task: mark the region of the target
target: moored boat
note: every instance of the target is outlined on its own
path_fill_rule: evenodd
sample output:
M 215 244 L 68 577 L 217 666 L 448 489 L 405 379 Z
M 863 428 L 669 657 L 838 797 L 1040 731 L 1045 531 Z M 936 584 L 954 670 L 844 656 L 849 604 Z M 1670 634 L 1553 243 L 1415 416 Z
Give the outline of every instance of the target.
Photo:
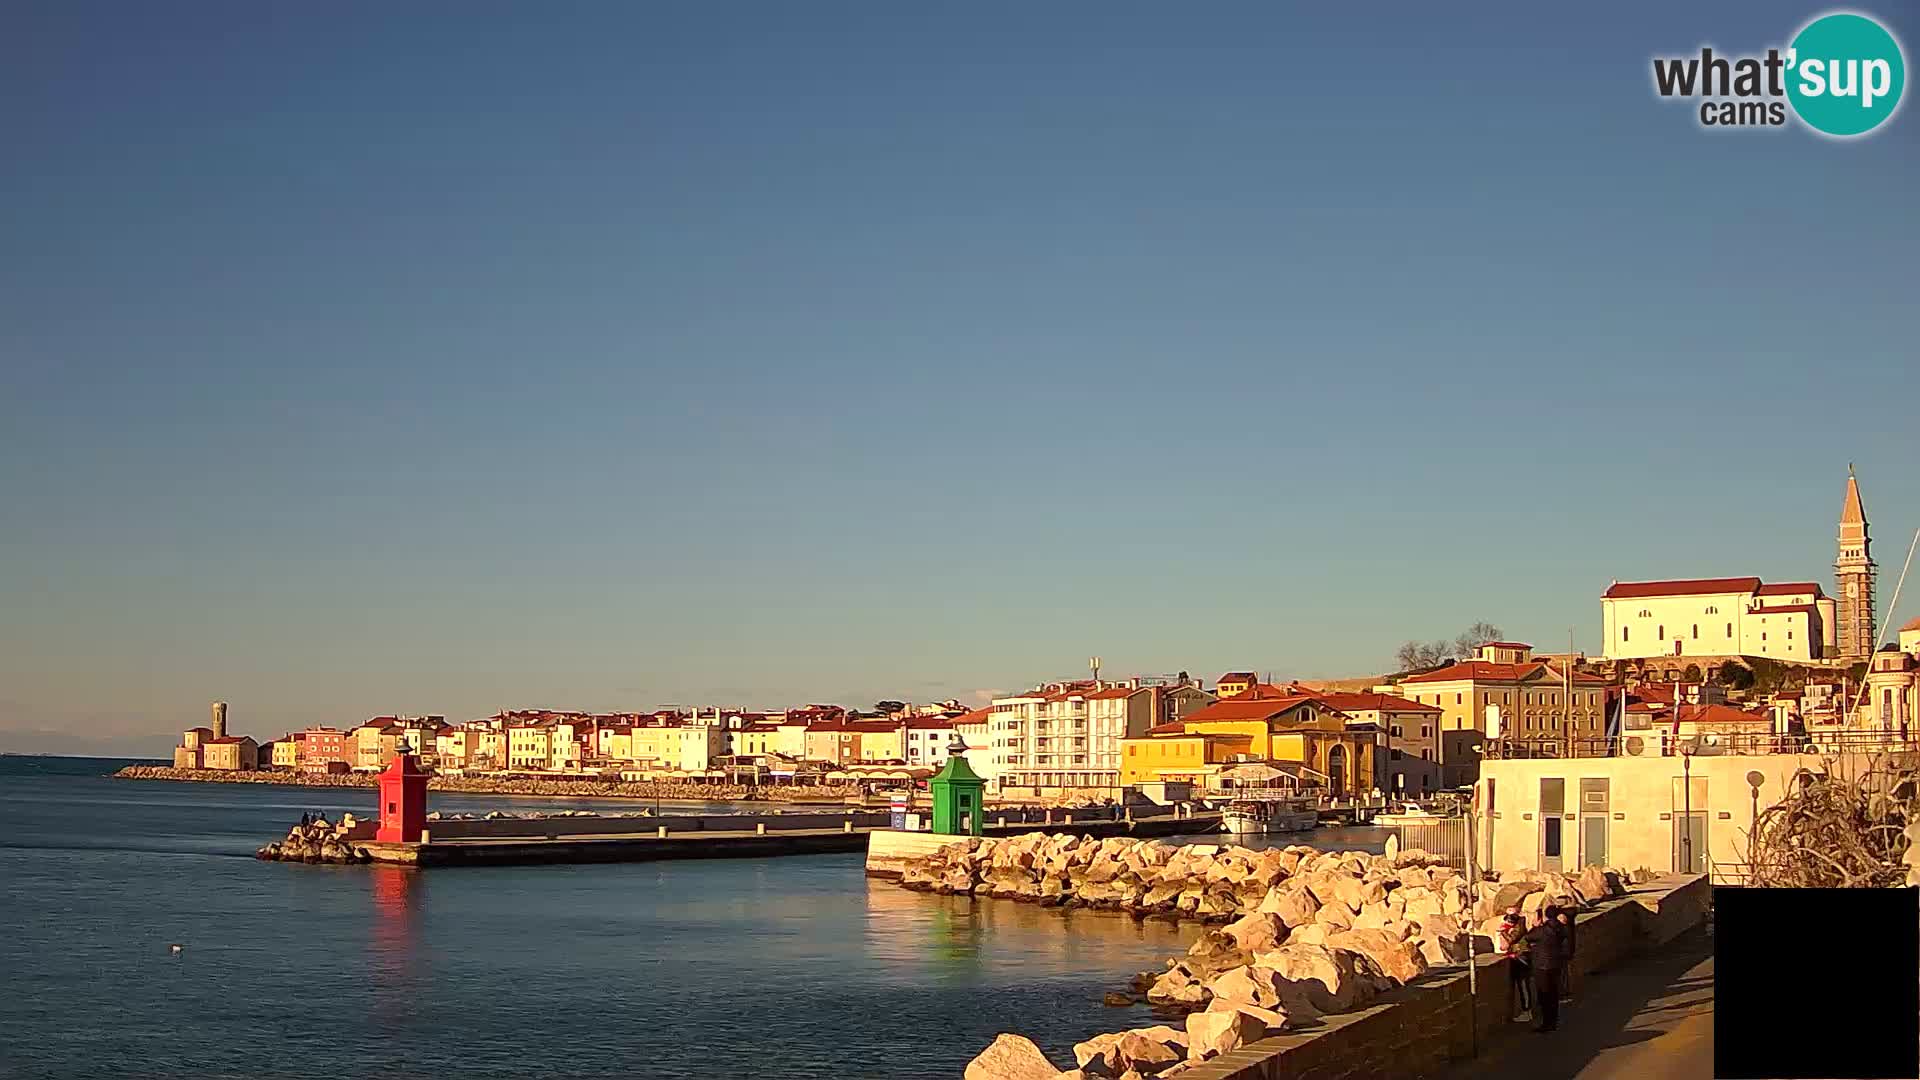
M 1264 796 L 1248 793 L 1251 797 L 1239 797 L 1226 804 L 1222 812 L 1223 831 L 1232 834 L 1257 834 L 1303 832 L 1310 831 L 1318 826 L 1318 813 L 1316 800 L 1294 796 Z

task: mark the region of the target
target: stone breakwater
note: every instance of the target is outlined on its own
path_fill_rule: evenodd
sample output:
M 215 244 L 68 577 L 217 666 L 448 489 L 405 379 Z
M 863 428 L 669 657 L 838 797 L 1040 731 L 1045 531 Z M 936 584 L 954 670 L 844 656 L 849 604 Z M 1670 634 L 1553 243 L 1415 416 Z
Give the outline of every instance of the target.
M 358 823 L 352 814 L 345 814 L 337 825 L 322 818 L 297 824 L 290 829 L 285 839 L 256 849 L 256 857 L 263 860 L 314 863 L 355 864 L 372 862 L 372 857 L 366 848 L 354 843 L 353 836 Z
M 690 801 L 765 801 L 807 803 L 837 803 L 858 793 L 857 785 L 763 786 L 711 783 L 635 782 L 588 779 L 547 779 L 435 775 L 429 781 L 429 790 L 449 792 L 557 797 Z M 322 774 L 281 771 L 236 771 L 181 769 L 157 766 L 126 766 L 113 775 L 124 779 L 265 784 L 320 788 L 373 788 L 377 784 L 373 773 Z
M 1213 924 L 1184 956 L 1167 959 L 1165 970 L 1136 974 L 1129 991 L 1107 994 L 1108 1005 L 1134 1004 L 1142 996 L 1170 1022 L 1097 1036 L 1074 1047 L 1077 1068 L 1062 1071 L 1022 1035 L 1002 1034 L 966 1068 L 966 1080 L 1037 1080 L 1056 1077 L 1168 1077 L 1302 1021 L 1366 1007 L 1377 994 L 1416 979 L 1432 967 L 1465 963 L 1473 952 L 1492 952 L 1502 914 L 1515 904 L 1536 925 L 1547 906 L 1584 907 L 1624 893 L 1626 883 L 1654 876 L 1591 866 L 1572 879 L 1556 873 L 1512 872 L 1478 883 L 1423 851 L 1325 853 L 1299 846 L 1263 851 L 1211 845 L 1028 834 L 1011 838 L 967 838 L 905 865 L 900 882 L 905 888 L 1204 921 Z

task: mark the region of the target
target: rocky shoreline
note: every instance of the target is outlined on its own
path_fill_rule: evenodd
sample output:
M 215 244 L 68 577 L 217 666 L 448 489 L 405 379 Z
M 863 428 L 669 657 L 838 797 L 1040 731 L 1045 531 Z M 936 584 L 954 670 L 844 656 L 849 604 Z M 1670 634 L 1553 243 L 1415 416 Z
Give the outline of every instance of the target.
M 837 804 L 859 792 L 856 785 L 793 786 L 633 782 L 590 779 L 579 780 L 434 776 L 429 781 L 429 790 L 460 793 L 580 798 L 692 801 L 753 801 Z M 265 770 L 242 772 L 135 765 L 122 768 L 112 775 L 125 779 L 224 783 L 266 784 L 314 788 L 375 788 L 375 773 L 324 774 Z
M 1028 834 L 1006 838 L 966 838 L 906 865 L 900 882 L 906 888 L 1213 923 L 1184 955 L 1167 959 L 1165 970 L 1139 973 L 1128 990 L 1106 994 L 1106 1005 L 1152 1004 L 1164 1023 L 1096 1036 L 1075 1046 L 1076 1069 L 1062 1070 L 1025 1036 L 1003 1033 L 966 1069 L 967 1080 L 1016 1080 L 1173 1077 L 1200 1063 L 1310 1018 L 1365 1008 L 1378 993 L 1403 985 L 1434 967 L 1466 963 L 1472 952 L 1491 953 L 1502 913 L 1515 904 L 1533 925 L 1548 906 L 1581 908 L 1624 893 L 1626 884 L 1654 876 L 1592 866 L 1574 877 L 1522 870 L 1475 883 L 1438 857 L 1418 850 L 1328 853 L 1301 846 L 1262 851 L 1209 844 L 1177 845 L 1119 837 L 1100 840 L 1064 834 Z
M 339 864 L 360 864 L 372 862 L 372 858 L 367 849 L 354 843 L 351 836 L 358 822 L 352 814 L 344 814 L 338 824 L 329 823 L 325 818 L 304 820 L 290 829 L 285 839 L 256 849 L 256 858 L 269 861 Z

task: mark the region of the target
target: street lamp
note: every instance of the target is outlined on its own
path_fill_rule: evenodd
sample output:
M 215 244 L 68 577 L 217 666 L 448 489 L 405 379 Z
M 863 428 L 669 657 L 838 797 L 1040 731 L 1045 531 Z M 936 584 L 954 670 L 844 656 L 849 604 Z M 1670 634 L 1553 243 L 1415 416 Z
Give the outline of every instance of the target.
M 1681 838 L 1681 849 L 1684 873 L 1692 873 L 1694 866 L 1692 838 L 1690 763 L 1694 748 L 1693 741 L 1682 742 L 1680 749 L 1683 760 L 1683 816 Z

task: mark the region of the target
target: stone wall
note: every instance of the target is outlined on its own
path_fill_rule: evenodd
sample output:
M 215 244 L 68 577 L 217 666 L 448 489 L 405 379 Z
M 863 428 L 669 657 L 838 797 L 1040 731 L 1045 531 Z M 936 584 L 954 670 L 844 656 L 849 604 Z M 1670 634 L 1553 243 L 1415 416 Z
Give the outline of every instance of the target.
M 1180 1080 L 1278 1080 L 1312 1076 L 1340 1077 L 1344 1080 L 1407 1080 L 1436 1075 L 1515 1028 L 1506 1021 L 1512 1005 L 1506 958 L 1482 956 L 1477 965 L 1478 995 L 1471 995 L 1465 965 L 1436 968 L 1423 977 L 1385 995 L 1366 1010 L 1320 1017 L 1313 1027 L 1271 1036 L 1182 1071 Z M 1637 887 L 1627 897 L 1606 902 L 1579 922 L 1575 975 L 1606 969 L 1647 949 L 1658 947 L 1680 930 L 1699 922 L 1710 892 L 1704 878 L 1673 876 Z
M 888 812 L 845 812 L 841 813 L 805 813 L 704 816 L 680 815 L 660 816 L 572 816 L 429 819 L 426 827 L 433 840 L 480 839 L 527 839 L 622 835 L 654 835 L 662 825 L 674 834 L 707 831 L 753 831 L 763 823 L 769 832 L 812 829 L 841 829 L 850 819 L 856 829 L 879 828 L 889 824 Z
M 958 839 L 952 835 L 886 829 L 873 831 L 868 838 L 868 851 L 865 868 L 869 876 L 899 878 L 910 861 L 925 858 Z

